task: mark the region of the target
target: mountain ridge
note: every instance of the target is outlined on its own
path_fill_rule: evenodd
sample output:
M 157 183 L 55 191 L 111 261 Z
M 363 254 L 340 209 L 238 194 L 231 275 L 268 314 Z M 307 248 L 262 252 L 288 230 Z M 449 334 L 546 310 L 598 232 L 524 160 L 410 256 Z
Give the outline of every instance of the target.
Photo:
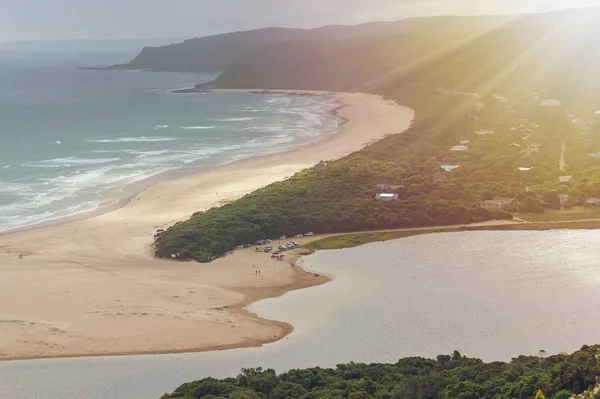
M 147 46 L 129 63 L 113 65 L 102 69 L 117 70 L 141 70 L 175 72 L 222 72 L 232 65 L 238 58 L 262 47 L 285 43 L 295 43 L 304 41 L 315 42 L 361 38 L 392 36 L 437 26 L 443 30 L 446 25 L 445 21 L 454 19 L 462 21 L 451 26 L 451 30 L 462 29 L 480 29 L 486 26 L 495 26 L 506 22 L 510 16 L 445 16 L 410 18 L 397 21 L 369 22 L 357 25 L 330 25 L 312 29 L 304 29 L 271 27 L 246 31 L 233 32 L 189 39 L 182 42 L 158 47 Z

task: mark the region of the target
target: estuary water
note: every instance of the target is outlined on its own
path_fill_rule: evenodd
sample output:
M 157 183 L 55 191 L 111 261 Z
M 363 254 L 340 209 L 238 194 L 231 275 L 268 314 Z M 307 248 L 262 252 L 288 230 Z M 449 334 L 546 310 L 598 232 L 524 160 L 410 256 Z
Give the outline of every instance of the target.
M 0 399 L 54 399 L 75 398 L 98 399 L 156 399 L 185 382 L 210 376 L 215 377 L 235 376 L 242 367 L 271 367 L 278 371 L 315 366 L 331 367 L 344 362 L 394 362 L 405 356 L 433 357 L 457 350 L 466 355 L 487 360 L 508 360 L 520 354 L 534 354 L 543 349 L 549 353 L 572 352 L 583 345 L 600 343 L 600 259 L 598 247 L 600 231 L 588 230 L 542 231 L 489 231 L 429 234 L 342 250 L 321 251 L 302 260 L 306 269 L 332 275 L 335 279 L 326 285 L 288 293 L 281 298 L 265 300 L 252 305 L 248 308 L 264 317 L 289 321 L 296 329 L 287 339 L 259 348 L 249 348 L 210 353 L 0 362 Z

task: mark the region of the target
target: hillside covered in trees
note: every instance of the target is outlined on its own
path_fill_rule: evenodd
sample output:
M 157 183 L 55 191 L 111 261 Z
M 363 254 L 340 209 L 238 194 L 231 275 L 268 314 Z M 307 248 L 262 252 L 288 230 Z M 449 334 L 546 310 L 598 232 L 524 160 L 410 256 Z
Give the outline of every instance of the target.
M 440 355 L 435 360 L 418 357 L 404 358 L 393 364 L 340 364 L 334 369 L 313 368 L 309 369 L 293 370 L 277 375 L 274 370 L 245 369 L 236 377 L 219 380 L 210 378 L 184 384 L 171 394 L 165 395 L 164 399 L 369 399 L 569 399 L 574 394 L 580 394 L 594 385 L 600 373 L 598 362 L 598 346 L 585 346 L 571 355 L 563 354 L 546 357 L 542 350 L 538 356 L 520 356 L 507 363 L 503 362 L 485 363 L 478 359 L 468 358 L 455 351 L 452 355 Z
M 229 33 L 190 39 L 182 42 L 160 47 L 145 47 L 130 63 L 115 65 L 107 69 L 123 70 L 124 69 L 178 72 L 221 72 L 229 68 L 241 57 L 261 48 L 284 43 L 288 44 L 299 43 L 321 43 L 333 40 L 358 40 L 368 38 L 378 38 L 408 34 L 416 32 L 436 32 L 443 35 L 468 32 L 475 34 L 506 23 L 510 17 L 502 16 L 468 17 L 452 16 L 447 17 L 412 18 L 399 21 L 366 23 L 354 26 L 335 25 L 312 29 L 269 28 Z
M 500 101 L 493 96 L 486 97 L 419 85 L 412 85 L 387 96 L 417 109 L 417 118 L 412 128 L 402 134 L 392 135 L 340 160 L 322 162 L 287 179 L 267 186 L 224 206 L 196 213 L 193 217 L 158 234 L 156 240 L 156 254 L 162 258 L 179 253 L 179 258 L 205 262 L 232 250 L 239 245 L 251 244 L 258 240 L 312 231 L 318 233 L 333 233 L 369 230 L 461 224 L 513 217 L 502 209 L 483 209 L 480 203 L 497 197 L 514 198 L 522 203 L 511 211 L 544 212 L 544 208 L 555 208 L 583 204 L 588 197 L 600 197 L 600 161 L 587 156 L 590 148 L 600 148 L 600 127 L 593 109 L 579 108 L 573 111 L 566 107 L 552 110 L 541 109 L 535 95 L 514 90 Z M 381 201 L 376 199 L 377 183 L 398 186 L 391 191 L 399 196 L 397 201 Z M 584 127 L 576 126 L 564 114 L 569 112 L 576 112 L 588 121 Z M 564 144 L 567 149 L 565 157 L 568 168 L 560 170 L 561 148 Z M 441 168 L 445 165 L 457 166 L 449 172 Z M 462 142 L 466 150 L 452 151 Z M 495 133 L 479 135 L 475 132 L 487 130 Z M 561 181 L 560 177 L 568 174 L 570 181 Z M 562 203 L 561 196 L 568 196 L 569 202 Z
M 291 43 L 260 48 L 241 58 L 214 82 L 221 87 L 247 87 L 362 91 L 380 94 L 416 110 L 416 122 L 407 132 L 390 136 L 340 160 L 323 162 L 288 179 L 254 192 L 230 204 L 194 214 L 192 218 L 156 235 L 156 255 L 163 257 L 179 254 L 178 258 L 206 262 L 235 248 L 258 240 L 312 231 L 320 233 L 458 224 L 513 217 L 507 211 L 481 205 L 497 197 L 519 200 L 519 209 L 508 210 L 537 213 L 584 203 L 588 197 L 600 197 L 600 160 L 588 155 L 600 151 L 600 83 L 595 75 L 600 66 L 600 52 L 591 51 L 590 45 L 600 36 L 600 19 L 596 10 L 577 10 L 537 15 L 513 16 L 499 25 L 482 26 L 487 17 L 445 17 L 449 25 L 430 23 L 438 17 L 405 21 L 402 35 Z M 394 185 L 398 201 L 377 201 L 377 184 Z M 539 103 L 545 99 L 560 99 L 558 107 L 542 108 Z
M 492 91 L 514 87 L 536 91 L 544 89 L 561 93 L 563 100 L 596 101 L 600 100 L 600 81 L 595 77 L 600 64 L 600 53 L 593 51 L 593 43 L 600 34 L 600 11 L 595 9 L 566 11 L 537 15 L 515 15 L 499 24 L 490 23 L 485 28 L 445 29 L 433 18 L 430 24 L 385 37 L 335 38 L 323 41 L 304 41 L 262 47 L 241 57 L 214 82 L 219 88 L 265 88 L 376 92 L 413 83 L 450 87 L 465 91 L 483 90 Z M 471 17 L 485 22 L 485 17 Z M 573 63 L 577 63 L 577 71 L 573 69 Z M 445 22 L 452 24 L 454 19 Z

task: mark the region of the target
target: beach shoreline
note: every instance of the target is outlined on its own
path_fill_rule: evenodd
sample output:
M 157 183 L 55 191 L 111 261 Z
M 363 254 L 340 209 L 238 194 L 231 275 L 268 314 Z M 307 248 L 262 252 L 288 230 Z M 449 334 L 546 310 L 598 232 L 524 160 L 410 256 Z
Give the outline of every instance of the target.
M 337 135 L 349 119 L 340 115 L 340 110 L 347 106 L 336 97 L 336 93 L 324 92 L 312 92 L 302 91 L 303 94 L 297 92 L 277 91 L 275 93 L 293 95 L 311 95 L 322 97 L 328 97 L 336 99 L 338 105 L 323 113 L 335 117 L 339 122 L 336 134 L 330 137 L 325 136 L 320 140 L 314 143 L 305 144 L 279 153 L 259 155 L 235 160 L 221 164 L 209 166 L 202 165 L 192 162 L 184 166 L 164 171 L 138 181 L 128 184 L 122 188 L 124 196 L 114 201 L 108 201 L 104 204 L 99 204 L 97 208 L 89 210 L 38 222 L 26 226 L 16 227 L 0 232 L 0 237 L 8 235 L 80 221 L 96 217 L 119 209 L 127 205 L 137 196 L 152 186 L 170 180 L 174 180 L 191 175 L 210 171 L 217 168 L 251 159 L 256 159 L 268 156 L 293 152 L 304 147 L 324 142 Z M 215 89 L 207 92 L 224 93 L 238 93 L 269 94 L 254 90 L 245 91 L 241 90 L 219 90 Z
M 337 134 L 328 139 L 283 153 L 250 158 L 150 185 L 130 198 L 125 205 L 93 217 L 0 236 L 0 303 L 0 360 L 14 360 L 69 357 L 179 353 L 259 346 L 279 340 L 291 333 L 293 327 L 285 322 L 266 320 L 245 310 L 245 306 L 258 300 L 280 296 L 289 291 L 326 283 L 329 278 L 308 273 L 287 263 L 270 259 L 267 255 L 248 250 L 241 250 L 208 264 L 181 262 L 153 258 L 152 241 L 156 231 L 188 218 L 195 212 L 227 203 L 268 184 L 282 180 L 321 161 L 340 158 L 390 134 L 399 133 L 410 127 L 415 112 L 378 96 L 356 93 L 307 92 L 289 90 L 280 93 L 335 96 L 341 103 L 335 110 L 345 121 Z

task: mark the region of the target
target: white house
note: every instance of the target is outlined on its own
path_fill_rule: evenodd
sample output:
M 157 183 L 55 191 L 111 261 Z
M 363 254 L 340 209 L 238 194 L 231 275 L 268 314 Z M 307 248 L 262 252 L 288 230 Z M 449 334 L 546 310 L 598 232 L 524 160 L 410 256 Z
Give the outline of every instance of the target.
M 440 167 L 447 172 L 449 172 L 459 167 L 459 165 L 441 165 Z
M 592 197 L 586 199 L 586 205 L 591 206 L 600 206 L 600 198 L 596 198 Z
M 375 196 L 376 199 L 389 201 L 393 200 L 397 200 L 399 196 L 397 195 L 399 194 L 387 193 L 377 193 Z
M 577 118 L 572 120 L 572 124 L 575 126 L 583 128 L 588 126 L 588 122 L 584 119 L 582 118 Z
M 467 151 L 469 147 L 462 145 L 458 146 L 454 146 L 449 150 L 454 151 Z
M 542 101 L 541 100 L 540 106 L 543 107 L 554 107 L 552 108 L 560 107 L 562 106 L 562 102 L 558 99 L 546 99 Z
M 561 176 L 558 178 L 560 182 L 569 182 L 571 180 L 572 176 L 570 175 L 566 176 Z

